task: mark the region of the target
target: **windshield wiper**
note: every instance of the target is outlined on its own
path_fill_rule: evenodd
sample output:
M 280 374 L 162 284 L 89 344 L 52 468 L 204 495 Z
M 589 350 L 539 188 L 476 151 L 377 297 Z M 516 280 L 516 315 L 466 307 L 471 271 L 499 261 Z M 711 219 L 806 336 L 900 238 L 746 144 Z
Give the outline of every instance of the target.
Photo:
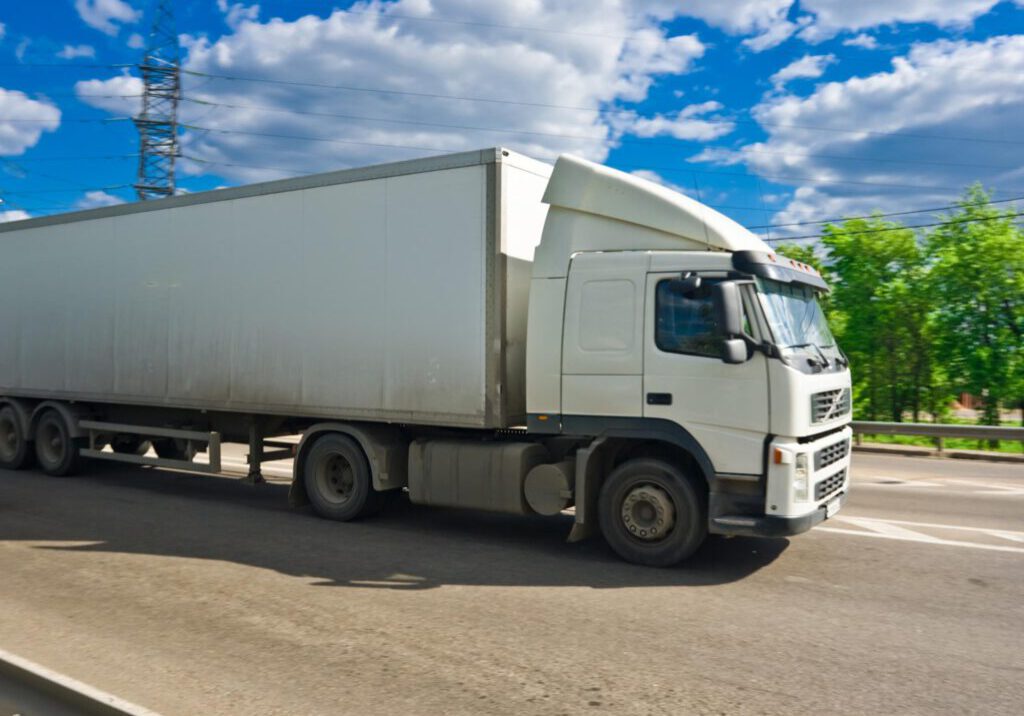
M 813 347 L 820 357 L 820 364 L 823 368 L 827 368 L 832 365 L 825 354 L 818 344 L 813 342 L 807 342 L 809 343 L 796 344 L 788 346 L 786 348 L 795 349 Z M 819 364 L 819 360 L 814 360 L 814 364 Z

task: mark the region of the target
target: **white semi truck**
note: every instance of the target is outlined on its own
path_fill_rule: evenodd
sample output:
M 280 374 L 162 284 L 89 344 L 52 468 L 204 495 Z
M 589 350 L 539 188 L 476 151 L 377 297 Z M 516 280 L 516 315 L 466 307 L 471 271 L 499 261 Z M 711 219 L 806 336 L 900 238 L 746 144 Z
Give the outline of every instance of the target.
M 249 441 L 250 478 L 257 482 L 265 460 L 295 459 L 290 501 L 344 522 L 378 511 L 389 495 L 405 490 L 413 503 L 554 516 L 573 507 L 572 541 L 599 531 L 618 554 L 632 562 L 664 567 L 691 556 L 708 534 L 780 536 L 802 533 L 840 508 L 847 494 L 850 445 L 850 374 L 815 297 L 828 288 L 814 269 L 777 254 L 753 234 L 705 205 L 641 178 L 566 155 L 550 166 L 499 148 L 370 167 L 0 224 L 0 467 L 70 476 L 85 458 L 220 471 L 220 441 Z

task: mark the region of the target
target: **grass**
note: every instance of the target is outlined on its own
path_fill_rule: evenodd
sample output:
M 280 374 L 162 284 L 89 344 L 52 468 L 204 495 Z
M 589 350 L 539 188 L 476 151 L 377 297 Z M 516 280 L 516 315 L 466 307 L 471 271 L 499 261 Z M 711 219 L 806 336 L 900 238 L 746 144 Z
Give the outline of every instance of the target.
M 989 446 L 987 441 L 980 441 L 975 439 L 955 438 L 944 438 L 944 450 L 948 451 L 959 450 L 977 450 L 993 452 L 1016 454 L 1024 454 L 1024 443 L 1003 440 L 998 442 L 998 447 L 993 448 Z M 875 435 L 863 434 L 864 443 L 873 443 L 916 446 L 935 448 L 936 444 L 933 438 L 918 436 L 896 435 Z
M 988 441 L 965 438 L 944 438 L 944 450 L 975 450 L 1016 454 L 1024 454 L 1024 442 L 1000 440 L 998 446 L 994 448 L 989 446 Z M 937 446 L 934 438 L 919 436 L 863 434 L 863 442 L 885 444 L 916 446 L 932 448 Z M 940 421 L 941 424 L 978 425 L 977 421 L 965 418 L 949 417 Z M 1020 420 L 1003 420 L 1002 425 L 1008 427 L 1021 427 Z

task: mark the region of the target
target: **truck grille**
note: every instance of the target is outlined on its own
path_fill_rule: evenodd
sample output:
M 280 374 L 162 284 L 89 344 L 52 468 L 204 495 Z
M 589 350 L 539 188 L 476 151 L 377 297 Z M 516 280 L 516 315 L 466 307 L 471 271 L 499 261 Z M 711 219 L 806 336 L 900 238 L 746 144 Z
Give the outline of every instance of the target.
M 815 500 L 820 501 L 829 497 L 837 491 L 842 488 L 846 477 L 846 469 L 843 469 L 835 474 L 817 483 L 815 487 Z
M 846 388 L 819 392 L 812 395 L 811 400 L 812 423 L 819 423 L 838 418 L 850 412 L 851 406 L 851 396 L 850 389 Z
M 815 471 L 819 471 L 841 460 L 846 457 L 849 451 L 849 440 L 845 439 L 816 451 L 814 458 L 814 467 Z

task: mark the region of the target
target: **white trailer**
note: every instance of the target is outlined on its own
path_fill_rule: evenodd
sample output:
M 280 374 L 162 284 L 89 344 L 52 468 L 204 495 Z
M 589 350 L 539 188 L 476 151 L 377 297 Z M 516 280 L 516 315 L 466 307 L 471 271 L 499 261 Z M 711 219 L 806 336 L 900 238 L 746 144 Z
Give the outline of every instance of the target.
M 550 166 L 498 148 L 0 224 L 0 468 L 38 466 L 52 475 L 71 474 L 85 458 L 193 467 L 196 449 L 210 450 L 207 470 L 218 471 L 220 440 L 249 440 L 251 479 L 258 481 L 261 461 L 294 456 L 293 503 L 309 502 L 323 516 L 347 521 L 378 509 L 386 496 L 405 489 L 413 502 L 550 515 L 575 506 L 575 539 L 600 529 L 623 558 L 647 564 L 671 564 L 693 553 L 709 531 L 727 534 L 788 534 L 802 531 L 839 508 L 846 493 L 849 444 L 849 373 L 813 298 L 826 287 L 813 270 L 772 253 L 759 239 L 715 211 L 649 182 L 567 156 Z M 298 449 L 268 438 L 301 433 Z

